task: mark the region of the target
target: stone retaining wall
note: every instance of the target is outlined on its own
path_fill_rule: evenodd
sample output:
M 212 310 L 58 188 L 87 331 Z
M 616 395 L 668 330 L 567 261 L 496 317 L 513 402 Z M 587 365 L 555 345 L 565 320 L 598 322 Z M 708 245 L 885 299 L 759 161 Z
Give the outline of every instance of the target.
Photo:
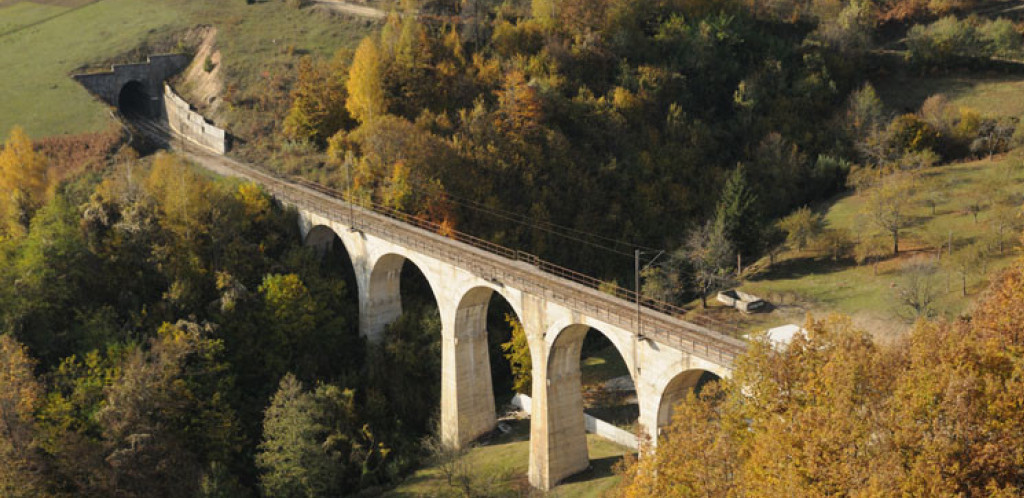
M 228 135 L 224 130 L 208 123 L 202 115 L 194 111 L 188 103 L 174 92 L 171 86 L 164 84 L 164 105 L 169 125 L 172 129 L 194 142 L 219 154 L 225 154 L 228 149 Z

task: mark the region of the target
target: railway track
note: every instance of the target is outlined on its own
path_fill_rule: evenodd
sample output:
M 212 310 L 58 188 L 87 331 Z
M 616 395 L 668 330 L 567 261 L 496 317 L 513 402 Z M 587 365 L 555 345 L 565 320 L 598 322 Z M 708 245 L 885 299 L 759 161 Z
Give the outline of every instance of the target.
M 297 177 L 282 177 L 234 159 L 214 153 L 176 134 L 166 123 L 136 116 L 126 122 L 152 143 L 179 151 L 206 168 L 223 175 L 240 177 L 260 184 L 281 201 L 335 220 L 353 218 L 354 228 L 415 249 L 476 273 L 485 279 L 515 284 L 518 288 L 560 302 L 564 305 L 657 341 L 722 364 L 731 365 L 735 357 L 746 350 L 746 342 L 735 338 L 740 330 L 734 325 L 703 317 L 688 316 L 685 308 L 636 295 L 633 291 L 616 286 L 611 288 L 598 279 L 546 261 L 532 254 L 502 246 L 468 234 L 444 229 L 437 223 L 374 203 L 354 202 L 343 192 Z

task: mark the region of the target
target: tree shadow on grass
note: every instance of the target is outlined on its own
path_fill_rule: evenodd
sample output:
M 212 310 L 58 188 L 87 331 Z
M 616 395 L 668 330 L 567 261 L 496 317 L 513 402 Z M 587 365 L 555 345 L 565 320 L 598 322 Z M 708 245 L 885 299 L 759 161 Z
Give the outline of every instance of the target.
M 777 262 L 773 265 L 768 267 L 765 271 L 751 277 L 749 281 L 764 281 L 788 279 L 797 279 L 812 275 L 819 275 L 842 271 L 853 265 L 853 261 L 848 258 L 840 258 L 835 262 L 829 256 L 817 257 L 811 257 L 795 258 Z
M 558 484 L 565 484 L 582 482 L 614 476 L 614 465 L 624 457 L 620 456 L 610 456 L 606 457 L 590 460 L 590 465 L 586 470 L 569 477 Z

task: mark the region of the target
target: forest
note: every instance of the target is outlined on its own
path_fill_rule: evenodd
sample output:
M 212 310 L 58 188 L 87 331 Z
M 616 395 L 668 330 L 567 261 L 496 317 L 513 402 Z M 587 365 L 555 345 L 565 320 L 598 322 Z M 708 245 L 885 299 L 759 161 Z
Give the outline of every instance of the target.
M 773 256 L 780 245 L 814 245 L 867 262 L 898 254 L 906 224 L 899 211 L 922 173 L 962 159 L 997 156 L 1024 143 L 1020 119 L 986 116 L 935 97 L 917 109 L 886 109 L 867 76 L 899 66 L 920 74 L 991 66 L 1023 55 L 1020 28 L 1009 21 L 964 15 L 976 5 L 968 0 L 740 0 L 726 1 L 622 0 L 438 1 L 400 4 L 358 47 L 324 59 L 295 52 L 293 72 L 267 74 L 250 88 L 227 87 L 223 96 L 239 139 L 234 154 L 284 174 L 300 175 L 346 192 L 361 202 L 386 205 L 613 282 L 630 282 L 635 247 L 665 249 L 668 256 L 644 273 L 643 294 L 677 304 L 703 297 L 731 280 L 737 262 Z M 303 247 L 294 215 L 257 186 L 204 174 L 173 153 L 140 157 L 119 131 L 32 140 L 15 127 L 0 154 L 0 496 L 331 496 L 379 493 L 432 459 L 440 393 L 440 322 L 427 288 L 416 283 L 381 345 L 366 344 L 358 335 L 358 308 L 346 257 Z M 1020 495 L 1023 478 L 1021 271 L 1018 265 L 1001 277 L 975 311 L 950 321 L 920 321 L 908 336 L 881 345 L 840 317 L 808 322 L 808 334 L 780 352 L 756 340 L 731 379 L 705 389 L 683 402 L 655 457 L 625 461 L 619 493 L 627 496 L 885 494 L 895 490 L 912 495 Z M 847 190 L 864 192 L 877 236 L 845 239 L 808 206 Z M 512 336 L 506 348 L 518 375 L 503 381 L 522 385 L 522 348 Z M 907 55 L 894 63 L 876 48 L 903 39 Z M 1019 227 L 1007 221 L 995 243 L 1013 249 Z M 1020 218 L 1017 194 L 999 200 L 1011 218 Z
M 1015 134 L 1018 119 L 999 119 L 949 107 L 938 114 L 885 108 L 867 78 L 899 68 L 923 74 L 992 65 L 993 57 L 1020 57 L 1024 48 L 1018 28 L 1009 20 L 961 16 L 974 5 L 966 2 L 708 2 L 584 0 L 538 0 L 531 2 L 405 2 L 353 51 L 343 50 L 328 60 L 305 56 L 295 65 L 290 92 L 282 93 L 282 80 L 230 95 L 235 114 L 247 116 L 240 156 L 341 189 L 361 201 L 399 209 L 611 282 L 631 282 L 633 249 L 658 249 L 674 256 L 649 274 L 648 294 L 676 304 L 704 295 L 740 266 L 773 252 L 789 234 L 777 222 L 786 215 L 846 190 L 851 171 L 860 179 L 1005 151 L 1024 140 L 1024 133 Z M 875 48 L 893 40 L 892 31 L 904 33 L 905 59 L 891 60 Z
M 50 184 L 46 164 L 71 156 L 76 163 L 91 155 L 86 147 L 35 149 L 17 129 L 0 155 L 6 180 L 15 180 L 19 196 L 5 204 L 5 234 L 0 247 L 0 437 L 0 496 L 247 496 L 259 489 L 265 496 L 335 496 L 386 483 L 407 471 L 421 457 L 420 438 L 432 432 L 440 393 L 440 323 L 435 310 L 408 299 L 401 319 L 387 329 L 386 346 L 366 346 L 357 334 L 357 309 L 341 255 L 320 255 L 302 246 L 294 216 L 254 185 L 204 177 L 175 156 L 162 153 L 143 161 L 117 143 L 96 139 L 90 144 L 113 156 L 108 166 L 79 169 L 72 180 Z M 27 227 L 13 213 L 31 214 Z

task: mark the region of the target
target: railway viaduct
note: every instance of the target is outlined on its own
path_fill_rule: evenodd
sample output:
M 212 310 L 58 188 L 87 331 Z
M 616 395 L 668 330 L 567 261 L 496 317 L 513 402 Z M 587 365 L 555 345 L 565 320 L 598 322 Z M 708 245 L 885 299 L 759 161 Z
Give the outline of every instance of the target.
M 406 261 L 416 266 L 426 278 L 437 301 L 442 323 L 442 380 L 441 433 L 446 444 L 460 446 L 495 428 L 496 412 L 491 380 L 486 327 L 487 310 L 492 294 L 497 292 L 509 303 L 526 331 L 532 360 L 532 412 L 530 436 L 529 481 L 544 490 L 589 467 L 581 387 L 580 356 L 585 334 L 592 328 L 607 336 L 624 359 L 637 390 L 640 434 L 656 439 L 657 430 L 671 419 L 672 407 L 705 378 L 730 376 L 734 358 L 746 349 L 745 342 L 678 318 L 649 300 L 639 307 L 633 294 L 618 288 L 615 295 L 596 290 L 597 281 L 547 263 L 534 257 L 458 233 L 441 236 L 433 225 L 381 208 L 369 209 L 348 204 L 325 189 L 283 180 L 221 156 L 205 161 L 207 167 L 215 160 L 219 172 L 243 177 L 262 185 L 280 201 L 297 209 L 305 243 L 325 252 L 333 244 L 343 244 L 356 275 L 360 333 L 372 342 L 381 340 L 386 326 L 401 315 L 401 270 Z

